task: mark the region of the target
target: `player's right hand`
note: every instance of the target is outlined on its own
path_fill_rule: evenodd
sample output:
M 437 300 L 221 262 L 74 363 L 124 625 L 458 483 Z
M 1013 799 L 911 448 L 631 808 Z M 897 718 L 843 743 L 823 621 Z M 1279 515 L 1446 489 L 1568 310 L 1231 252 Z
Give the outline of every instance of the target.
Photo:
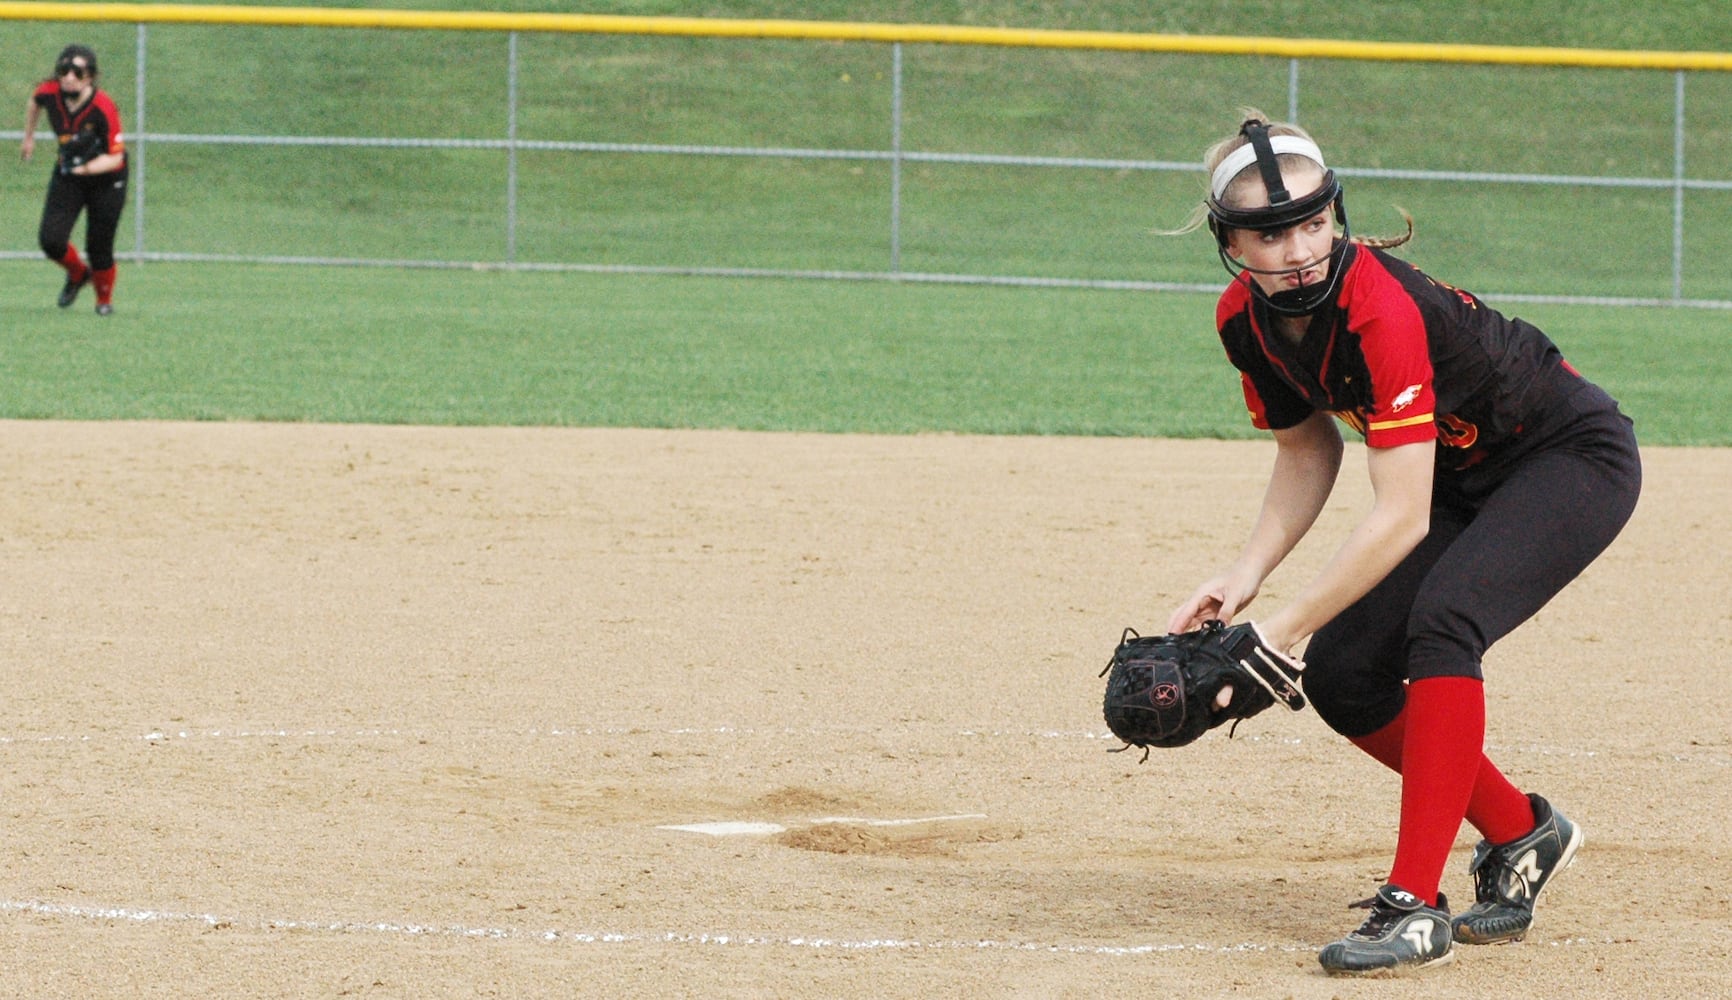
M 1168 632 L 1176 634 L 1192 631 L 1202 627 L 1204 622 L 1214 619 L 1230 624 L 1235 616 L 1252 603 L 1260 588 L 1260 580 L 1248 578 L 1235 566 L 1199 586 L 1189 599 L 1173 610 L 1168 623 Z

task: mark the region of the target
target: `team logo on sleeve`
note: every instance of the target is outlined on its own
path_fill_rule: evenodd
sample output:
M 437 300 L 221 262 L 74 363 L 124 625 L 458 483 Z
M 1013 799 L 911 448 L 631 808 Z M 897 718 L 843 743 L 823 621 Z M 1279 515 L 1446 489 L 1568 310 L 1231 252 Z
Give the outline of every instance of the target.
M 1401 391 L 1392 402 L 1391 409 L 1392 413 L 1398 413 L 1417 401 L 1423 389 L 1423 384 L 1413 384 Z

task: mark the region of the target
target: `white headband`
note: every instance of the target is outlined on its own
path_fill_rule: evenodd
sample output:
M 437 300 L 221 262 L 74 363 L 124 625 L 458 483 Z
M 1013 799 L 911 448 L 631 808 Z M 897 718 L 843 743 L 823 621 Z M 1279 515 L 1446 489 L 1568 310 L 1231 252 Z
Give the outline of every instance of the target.
M 1236 149 L 1223 160 L 1212 174 L 1212 195 L 1216 201 L 1221 200 L 1231 182 L 1242 170 L 1256 162 L 1257 156 L 1254 146 L 1248 143 Z M 1272 152 L 1278 155 L 1285 153 L 1298 154 L 1316 162 L 1320 169 L 1327 170 L 1321 151 L 1314 142 L 1296 135 L 1273 135 L 1268 138 Z

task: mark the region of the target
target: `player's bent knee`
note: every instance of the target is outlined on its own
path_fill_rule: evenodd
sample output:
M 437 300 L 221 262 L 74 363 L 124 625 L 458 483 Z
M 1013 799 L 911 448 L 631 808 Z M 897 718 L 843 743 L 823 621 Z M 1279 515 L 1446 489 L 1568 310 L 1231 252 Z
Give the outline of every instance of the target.
M 1365 735 L 1380 729 L 1399 714 L 1405 701 L 1404 686 L 1380 676 L 1355 671 L 1316 669 L 1317 664 L 1309 664 L 1303 684 L 1305 693 L 1319 716 L 1333 731 L 1350 738 Z

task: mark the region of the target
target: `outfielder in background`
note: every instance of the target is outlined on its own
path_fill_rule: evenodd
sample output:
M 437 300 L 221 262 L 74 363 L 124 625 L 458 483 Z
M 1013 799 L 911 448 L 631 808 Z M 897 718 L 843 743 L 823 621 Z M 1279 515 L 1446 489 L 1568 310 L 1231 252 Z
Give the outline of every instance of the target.
M 95 51 L 83 45 L 68 45 L 55 61 L 54 76 L 38 85 L 27 104 L 21 152 L 26 163 L 33 158 L 37 121 L 44 110 L 59 142 L 54 171 L 50 178 L 39 233 L 39 244 L 45 255 L 66 270 L 66 280 L 57 302 L 62 309 L 71 306 L 86 283 L 95 285 L 97 314 L 111 315 L 115 279 L 114 242 L 125 200 L 128 169 L 120 117 L 112 98 L 97 87 L 98 71 Z M 79 213 L 87 211 L 85 260 L 70 241 Z
M 1262 506 L 1241 553 L 1171 612 L 1168 631 L 1178 634 L 1243 614 L 1269 576 L 1314 524 L 1337 478 L 1344 450 L 1337 419 L 1364 435 L 1373 504 L 1320 572 L 1285 604 L 1249 623 L 1266 655 L 1286 659 L 1305 639 L 1303 690 L 1326 724 L 1401 777 L 1400 828 L 1387 884 L 1358 906 L 1371 910 L 1360 928 L 1320 950 L 1319 962 L 1334 975 L 1426 966 L 1453 958 L 1453 945 L 1520 941 L 1533 921 L 1535 899 L 1583 844 L 1582 830 L 1544 798 L 1520 791 L 1483 753 L 1486 709 L 1480 661 L 1488 647 L 1538 611 L 1610 544 L 1632 513 L 1640 490 L 1640 460 L 1632 426 L 1609 395 L 1579 374 L 1540 330 L 1426 274 L 1386 252 L 1411 237 L 1354 239 L 1339 184 L 1317 145 L 1303 130 L 1247 109 L 1241 129 L 1206 152 L 1210 193 L 1186 230 L 1209 226 L 1232 280 L 1217 303 L 1218 334 L 1240 377 L 1252 424 L 1272 432 L 1278 450 Z M 1464 817 L 1483 835 L 1471 858 L 1475 902 L 1453 916 L 1439 883 Z

